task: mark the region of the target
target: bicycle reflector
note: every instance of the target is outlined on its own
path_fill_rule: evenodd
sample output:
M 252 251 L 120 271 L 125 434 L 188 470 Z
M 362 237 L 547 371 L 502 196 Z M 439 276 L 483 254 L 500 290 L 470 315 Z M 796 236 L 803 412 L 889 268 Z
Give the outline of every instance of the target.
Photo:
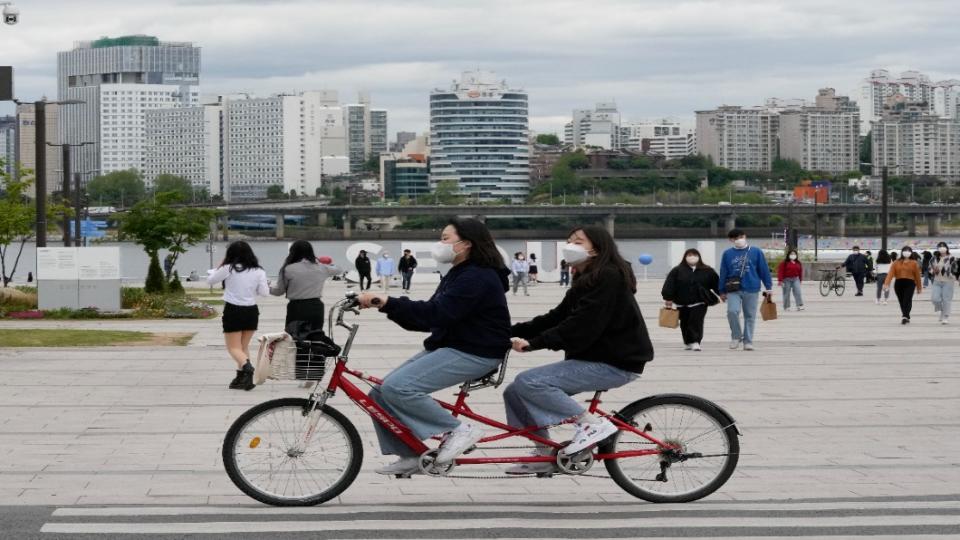
M 258 447 L 261 441 L 261 437 L 255 437 L 250 441 L 249 446 L 252 450 Z

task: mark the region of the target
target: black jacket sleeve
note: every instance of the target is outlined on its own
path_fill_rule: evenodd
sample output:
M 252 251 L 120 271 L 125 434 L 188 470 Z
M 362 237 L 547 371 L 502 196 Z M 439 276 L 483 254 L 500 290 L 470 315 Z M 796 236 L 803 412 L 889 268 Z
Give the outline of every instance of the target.
M 568 300 L 569 294 L 569 290 L 567 294 L 558 306 L 554 308 L 547 313 L 536 317 L 527 322 L 514 324 L 511 328 L 511 335 L 529 340 L 539 335 L 546 330 L 557 325 L 565 318 L 569 304 Z
M 448 327 L 458 322 L 471 313 L 480 302 L 484 295 L 489 293 L 486 287 L 478 286 L 477 282 L 469 277 L 469 274 L 463 273 L 445 287 L 443 291 L 426 301 L 413 301 L 406 297 L 390 297 L 385 306 L 381 309 L 390 319 L 406 329 L 417 331 L 431 331 L 431 329 Z
M 719 277 L 717 273 L 714 269 L 710 268 L 707 280 L 708 280 L 708 285 L 707 287 L 709 290 L 718 291 L 719 283 Z
M 619 285 L 619 276 L 611 275 L 610 277 L 604 276 L 595 286 L 580 297 L 576 305 L 570 306 L 568 315 L 557 325 L 546 330 L 529 341 L 531 350 L 546 348 L 553 350 L 574 349 L 580 348 L 585 343 L 593 343 L 609 322 L 613 314 L 610 306 L 615 304 L 617 294 L 621 293 Z
M 662 298 L 667 301 L 675 302 L 676 294 L 676 285 L 678 270 L 675 266 L 668 274 L 664 282 L 661 293 Z

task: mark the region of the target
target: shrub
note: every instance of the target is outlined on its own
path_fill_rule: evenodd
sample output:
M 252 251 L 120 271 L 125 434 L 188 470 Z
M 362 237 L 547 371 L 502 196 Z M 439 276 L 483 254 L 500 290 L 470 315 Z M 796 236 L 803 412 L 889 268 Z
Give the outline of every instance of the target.
M 175 270 L 171 279 L 167 287 L 167 291 L 171 294 L 176 294 L 180 295 L 185 294 L 180 278 L 177 271 Z
M 157 253 L 152 253 L 150 257 L 150 262 L 144 288 L 145 293 L 163 293 L 165 290 L 165 279 L 159 260 Z

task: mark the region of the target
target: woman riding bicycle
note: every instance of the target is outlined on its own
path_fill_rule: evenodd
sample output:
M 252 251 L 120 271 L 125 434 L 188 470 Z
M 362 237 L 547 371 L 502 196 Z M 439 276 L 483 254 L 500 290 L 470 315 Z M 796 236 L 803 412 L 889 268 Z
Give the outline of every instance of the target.
M 442 279 L 432 297 L 426 301 L 413 301 L 406 297 L 391 297 L 381 294 L 364 293 L 358 297 L 362 308 L 376 307 L 404 329 L 432 333 L 424 342 L 424 350 L 387 375 L 380 386 L 369 393 L 370 397 L 422 439 L 446 433 L 436 458 L 437 463 L 450 462 L 483 437 L 483 430 L 476 424 L 455 418 L 430 397 L 432 392 L 478 378 L 496 369 L 510 348 L 510 318 L 505 294 L 508 289 L 507 278 L 510 274 L 485 225 L 478 220 L 454 218 L 442 232 L 440 241 L 433 248 L 433 258 L 440 263 L 450 263 L 454 266 Z M 419 457 L 406 445 L 378 423 L 374 422 L 383 454 L 400 455 L 400 460 L 375 471 L 387 475 L 411 474 L 419 471 Z
M 578 393 L 616 388 L 635 380 L 643 370 L 645 363 L 653 359 L 653 348 L 635 297 L 636 280 L 631 268 L 621 256 L 613 239 L 606 229 L 596 226 L 587 226 L 573 230 L 563 251 L 563 257 L 576 271 L 571 287 L 560 304 L 548 313 L 512 327 L 513 349 L 518 352 L 545 349 L 565 351 L 565 360 L 524 371 L 507 388 L 504 394 L 508 423 L 515 427 L 551 425 L 570 420 L 576 423 L 576 432 L 572 441 L 560 451 L 569 456 L 591 447 L 617 432 L 618 428 L 607 419 L 594 416 L 570 396 Z M 528 474 L 554 471 L 554 463 L 521 463 L 508 469 L 509 474 Z M 537 454 L 549 454 L 549 447 L 540 446 Z M 547 437 L 545 428 L 536 434 Z

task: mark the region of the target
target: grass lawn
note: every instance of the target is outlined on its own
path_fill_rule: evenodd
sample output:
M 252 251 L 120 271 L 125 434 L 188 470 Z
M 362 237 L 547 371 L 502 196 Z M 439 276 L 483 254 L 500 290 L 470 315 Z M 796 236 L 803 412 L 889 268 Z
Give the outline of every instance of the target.
M 146 332 L 103 330 L 38 329 L 0 329 L 0 347 L 80 347 L 126 345 L 161 346 L 185 346 L 194 334 L 158 334 Z

